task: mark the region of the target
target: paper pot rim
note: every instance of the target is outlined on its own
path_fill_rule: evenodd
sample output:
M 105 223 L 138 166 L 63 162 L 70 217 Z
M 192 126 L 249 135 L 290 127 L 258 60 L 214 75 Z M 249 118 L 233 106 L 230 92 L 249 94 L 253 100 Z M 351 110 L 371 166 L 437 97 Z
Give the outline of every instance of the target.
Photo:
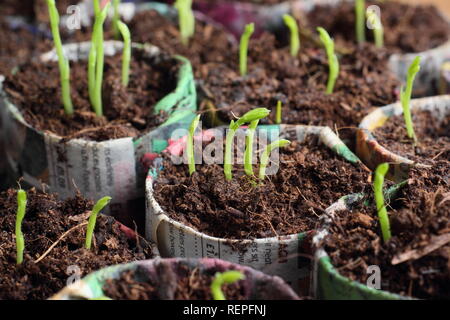
M 151 220 L 150 215 L 154 215 L 158 216 L 159 222 L 166 222 L 173 226 L 179 230 L 183 230 L 196 236 L 225 244 L 246 244 L 255 243 L 278 242 L 283 243 L 313 235 L 315 231 L 314 229 L 295 234 L 253 239 L 229 239 L 212 236 L 188 226 L 169 217 L 164 211 L 160 205 L 156 200 L 153 193 L 154 173 L 153 168 L 150 168 L 145 184 L 146 192 L 146 204 L 148 209 L 151 208 L 152 214 L 147 210 L 146 216 L 146 220 Z M 317 136 L 321 139 L 325 146 L 329 148 L 338 154 L 344 159 L 350 162 L 358 163 L 362 163 L 348 148 L 329 127 L 319 126 L 297 125 L 260 125 L 257 130 L 276 127 L 281 132 L 288 130 L 300 130 L 305 135 L 312 134 Z M 148 235 L 147 233 L 147 238 L 157 239 L 156 234 Z M 182 137 L 177 143 L 184 144 L 185 142 Z M 217 129 L 222 129 L 226 127 L 218 127 Z M 146 232 L 150 232 L 148 229 Z
M 18 121 L 27 128 L 39 135 L 47 136 L 56 141 L 66 138 L 48 131 L 43 131 L 36 129 L 24 120 L 22 113 L 16 105 L 10 101 L 7 94 L 3 89 L 3 84 L 5 80 L 4 76 L 0 74 L 0 97 L 4 102 L 8 112 L 14 120 Z M 182 81 L 183 77 L 189 76 L 189 79 L 193 77 L 191 63 L 185 58 L 178 55 L 171 55 L 170 57 L 179 61 L 182 63 L 177 72 L 177 77 L 176 86 L 173 91 L 165 96 L 155 103 L 155 106 L 169 96 L 181 90 L 187 84 Z M 93 141 L 80 138 L 74 138 L 67 140 L 66 144 L 85 142 L 97 144 L 104 144 L 118 142 L 131 139 L 136 142 L 153 131 L 166 126 L 177 111 L 178 110 L 174 109 L 168 119 L 163 123 L 136 137 L 125 137 L 117 139 L 113 139 L 100 141 Z M 81 42 L 68 43 L 63 45 L 66 50 L 77 54 L 84 49 L 87 50 L 91 44 L 90 40 Z M 154 56 L 164 54 L 158 47 L 148 44 L 132 43 L 132 48 L 136 50 L 143 50 Z M 118 50 L 123 48 L 123 42 L 114 40 L 109 40 L 104 42 L 105 51 L 105 55 L 109 55 L 111 50 Z M 42 54 L 38 57 L 43 60 L 57 60 L 56 51 L 52 50 Z

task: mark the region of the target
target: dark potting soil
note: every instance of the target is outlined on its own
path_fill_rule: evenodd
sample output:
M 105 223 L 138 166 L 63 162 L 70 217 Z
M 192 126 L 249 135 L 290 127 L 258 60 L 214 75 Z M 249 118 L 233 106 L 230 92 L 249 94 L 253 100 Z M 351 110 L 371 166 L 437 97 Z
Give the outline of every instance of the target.
M 124 271 L 119 279 L 108 279 L 103 287 L 104 295 L 114 300 L 212 300 L 210 286 L 217 271 L 213 270 L 206 270 L 200 271 L 199 267 L 192 270 L 186 266 L 180 264 L 176 266 L 176 270 L 168 269 L 164 274 L 165 276 L 157 279 L 146 274 L 138 275 L 133 271 Z M 228 300 L 245 300 L 244 288 L 237 283 L 224 285 L 222 290 Z M 142 278 L 146 281 L 139 281 L 135 278 Z
M 392 237 L 387 243 L 383 243 L 376 210 L 366 207 L 359 206 L 351 211 L 343 211 L 338 213 L 330 227 L 330 235 L 325 241 L 325 248 L 331 258 L 333 264 L 342 275 L 365 284 L 367 280 L 367 267 L 371 265 L 379 265 L 381 272 L 381 289 L 400 294 L 425 299 L 450 299 L 450 167 L 447 161 L 438 161 L 432 169 L 413 169 L 410 173 L 410 179 L 408 185 L 402 189 L 398 199 L 388 204 L 388 212 L 391 225 Z M 394 264 L 404 259 L 402 263 Z
M 153 115 L 153 105 L 176 88 L 178 70 L 180 63 L 167 55 L 156 59 L 143 57 L 142 51 L 134 50 L 130 68 L 130 82 L 127 88 L 123 87 L 121 83 L 121 77 L 122 55 L 105 56 L 105 62 L 103 86 L 103 108 L 104 116 L 98 118 L 93 111 L 89 101 L 88 92 L 87 61 L 71 62 L 71 95 L 74 107 L 74 114 L 71 118 L 65 114 L 61 100 L 61 90 L 59 70 L 56 62 L 41 63 L 37 62 L 31 62 L 23 65 L 17 73 L 6 78 L 5 89 L 14 103 L 18 105 L 27 123 L 38 130 L 48 131 L 68 139 L 77 138 L 82 138 L 95 141 L 102 141 L 127 137 L 137 137 L 167 120 L 167 113 L 162 113 L 157 115 Z
M 418 143 L 414 146 L 413 140 L 408 137 L 403 116 L 396 116 L 388 120 L 385 124 L 374 131 L 374 136 L 379 143 L 393 153 L 400 155 L 416 162 L 432 165 L 437 161 L 444 160 L 450 165 L 450 115 L 448 115 L 441 121 L 437 121 L 433 114 L 428 111 L 418 111 L 412 113 L 413 124 Z
M 275 175 L 268 176 L 261 184 L 245 175 L 242 165 L 234 165 L 233 170 L 233 178 L 230 182 L 225 179 L 222 165 L 197 165 L 197 171 L 189 178 L 187 165 L 173 166 L 170 161 L 166 160 L 164 168 L 154 187 L 156 200 L 171 218 L 208 235 L 229 239 L 252 239 L 295 234 L 315 229 L 319 217 L 327 207 L 345 195 L 365 191 L 367 187 L 367 180 L 370 174 L 361 165 L 354 165 L 344 160 L 330 150 L 319 144 L 315 138 L 303 143 L 294 142 L 280 151 L 281 167 Z M 256 174 L 260 166 L 255 166 Z
M 368 1 L 365 6 L 375 5 L 379 6 L 381 10 L 381 19 L 384 27 L 385 41 L 385 46 L 392 52 L 399 52 L 408 53 L 425 51 L 440 46 L 450 39 L 450 28 L 448 23 L 435 6 L 418 6 L 390 1 Z M 338 42 L 343 41 L 356 42 L 355 29 L 355 15 L 354 2 L 342 2 L 339 6 L 320 5 L 307 14 L 305 24 L 314 29 L 319 26 L 325 28 Z M 369 41 L 373 41 L 373 30 L 366 28 L 366 36 Z
M 152 258 L 151 249 L 143 239 L 137 247 L 133 240 L 127 238 L 113 218 L 101 215 L 98 216 L 91 250 L 84 249 L 86 227 L 83 223 L 87 222 L 89 215 L 94 203 L 83 198 L 79 195 L 71 199 L 59 201 L 52 195 L 38 193 L 34 190 L 28 191 L 28 200 L 26 214 L 23 221 L 22 229 L 25 240 L 24 263 L 18 266 L 16 264 L 15 226 L 17 203 L 16 191 L 11 189 L 0 194 L 0 223 L 1 227 L 0 240 L 0 299 L 14 300 L 19 299 L 46 299 L 66 286 L 66 281 L 75 273 L 69 267 L 78 267 L 82 277 L 100 268 L 111 265 L 145 259 Z M 34 262 L 40 257 L 59 239 L 58 243 L 40 262 Z

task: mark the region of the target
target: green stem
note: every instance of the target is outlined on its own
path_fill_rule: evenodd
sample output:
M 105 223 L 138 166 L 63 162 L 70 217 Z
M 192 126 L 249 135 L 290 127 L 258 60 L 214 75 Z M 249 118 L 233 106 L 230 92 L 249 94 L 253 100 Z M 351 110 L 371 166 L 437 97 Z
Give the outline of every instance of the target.
M 291 141 L 282 139 L 274 142 L 273 142 L 267 146 L 266 147 L 261 156 L 260 162 L 259 177 L 261 181 L 265 179 L 266 173 L 266 169 L 269 162 L 270 156 L 272 152 L 274 149 L 283 147 L 291 143 L 289 142 Z
M 17 208 L 15 228 L 16 244 L 16 250 L 17 254 L 16 259 L 17 265 L 22 264 L 23 260 L 23 255 L 25 244 L 24 237 L 21 228 L 23 219 L 25 215 L 27 202 L 27 195 L 24 190 L 20 189 L 17 193 Z
M 376 12 L 370 10 L 370 11 L 367 12 L 367 18 L 369 22 L 373 29 L 375 42 L 376 47 L 381 48 L 384 46 L 384 29 L 381 22 L 380 18 Z
M 245 76 L 247 73 L 247 63 L 248 49 L 248 45 L 250 38 L 254 31 L 254 23 L 250 23 L 245 26 L 245 28 L 244 32 L 241 37 L 240 42 L 240 48 L 239 52 L 240 62 L 240 72 L 241 76 Z
M 119 5 L 121 1 L 122 0 L 113 0 L 113 5 L 114 13 L 112 21 L 112 25 L 114 37 L 115 39 L 119 39 L 120 35 L 119 32 L 120 32 L 118 23 L 120 22 Z
M 365 30 L 365 11 L 366 9 L 365 0 L 355 0 L 355 4 L 356 24 L 356 35 L 357 41 L 360 45 L 366 41 Z
M 295 19 L 295 18 L 288 14 L 285 14 L 283 17 L 284 22 L 286 25 L 290 30 L 290 52 L 293 57 L 297 56 L 300 49 L 300 38 L 299 34 L 298 25 Z
M 280 101 L 277 102 L 276 111 L 276 124 L 281 124 L 282 122 L 282 102 Z
M 383 238 L 384 242 L 390 241 L 391 235 L 389 219 L 386 208 L 384 199 L 383 190 L 384 178 L 389 169 L 389 163 L 383 163 L 378 166 L 375 172 L 374 187 L 374 191 L 376 203 L 377 211 L 380 223 Z
M 213 281 L 210 287 L 212 295 L 214 300 L 226 300 L 226 298 L 222 290 L 222 286 L 225 284 L 231 284 L 237 282 L 237 281 L 245 279 L 245 275 L 242 272 L 233 270 L 231 271 L 227 271 L 223 273 L 217 272 Z
M 326 50 L 329 66 L 329 74 L 326 92 L 328 94 L 332 94 L 334 90 L 335 84 L 339 74 L 339 61 L 335 53 L 335 49 L 334 42 L 331 38 L 326 30 L 320 27 L 317 28 L 320 35 L 320 38 Z
M 89 219 L 86 233 L 85 246 L 86 249 L 91 249 L 91 245 L 94 231 L 96 223 L 97 217 L 100 211 L 110 202 L 112 198 L 108 196 L 107 196 L 97 201 L 97 202 L 94 206 L 90 216 Z
M 259 120 L 255 120 L 250 123 L 250 124 L 247 131 L 246 140 L 246 147 L 244 157 L 244 169 L 246 174 L 250 176 L 253 176 L 253 168 L 252 164 L 253 156 L 253 151 L 254 135 L 259 122 Z
M 181 41 L 183 45 L 187 46 L 189 43 L 189 39 L 194 35 L 195 31 L 195 17 L 192 10 L 192 0 L 176 0 L 174 7 L 178 10 L 178 14 L 180 33 Z
M 130 62 L 131 60 L 131 38 L 130 31 L 126 24 L 118 20 L 117 25 L 119 30 L 123 38 L 124 42 L 123 54 L 122 61 L 122 86 L 127 87 L 129 83 Z
M 410 108 L 410 104 L 412 93 L 414 81 L 417 74 L 420 70 L 420 60 L 422 59 L 418 55 L 413 61 L 409 68 L 407 73 L 406 88 L 402 88 L 400 93 L 403 112 L 405 123 L 407 130 L 408 137 L 411 139 L 417 140 L 414 130 Z
M 101 10 L 100 5 L 100 0 L 93 0 L 94 10 L 94 14 L 96 18 L 98 14 L 99 14 Z
M 201 115 L 197 115 L 190 125 L 187 142 L 186 148 L 187 158 L 189 169 L 189 174 L 191 175 L 196 171 L 195 164 L 194 143 L 194 135 L 199 123 Z

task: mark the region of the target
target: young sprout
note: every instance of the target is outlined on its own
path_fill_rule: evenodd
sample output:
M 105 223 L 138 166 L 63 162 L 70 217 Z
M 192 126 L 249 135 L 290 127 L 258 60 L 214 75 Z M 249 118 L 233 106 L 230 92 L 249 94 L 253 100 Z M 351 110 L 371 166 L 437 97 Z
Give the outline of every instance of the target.
M 366 41 L 365 30 L 365 11 L 366 9 L 365 0 L 355 0 L 355 5 L 356 23 L 355 28 L 356 26 L 356 35 L 357 41 L 360 45 Z
M 286 25 L 290 30 L 290 52 L 293 57 L 297 56 L 300 49 L 300 39 L 298 27 L 297 23 L 295 19 L 295 18 L 288 14 L 284 14 L 283 16 L 283 20 Z
M 114 14 L 112 20 L 112 25 L 114 37 L 115 39 L 119 39 L 120 35 L 119 32 L 121 32 L 119 29 L 120 16 L 119 11 L 119 5 L 121 1 L 122 0 L 113 0 L 113 4 Z M 123 32 L 122 35 L 123 37 Z
M 180 30 L 181 42 L 187 47 L 190 38 L 194 35 L 195 31 L 195 18 L 192 9 L 192 0 L 176 0 L 174 5 L 178 12 L 179 26 Z
M 408 136 L 410 139 L 414 139 L 416 142 L 416 137 L 413 126 L 410 108 L 410 104 L 412 93 L 414 80 L 417 74 L 420 70 L 420 56 L 417 56 L 409 67 L 407 74 L 406 84 L 406 88 L 402 88 L 400 93 L 402 108 Z
M 103 116 L 102 105 L 102 87 L 104 66 L 103 25 L 106 19 L 110 4 L 108 2 L 103 9 L 96 17 L 94 25 L 88 63 L 88 76 L 89 96 L 91 104 L 97 116 Z
M 249 40 L 254 31 L 254 23 L 250 23 L 245 26 L 245 28 L 244 32 L 241 37 L 240 42 L 239 58 L 240 64 L 240 72 L 241 76 L 245 76 L 247 73 L 247 64 L 248 46 Z
M 380 18 L 378 14 L 373 10 L 368 10 L 367 13 L 367 18 L 368 22 L 373 29 L 375 42 L 376 47 L 381 48 L 384 46 L 384 29 Z
M 282 139 L 273 142 L 266 147 L 261 156 L 260 162 L 259 177 L 261 181 L 265 179 L 266 173 L 266 169 L 269 162 L 270 156 L 272 152 L 274 149 L 283 147 L 291 143 L 290 142 L 289 140 Z
M 339 74 L 339 62 L 336 54 L 335 53 L 334 42 L 331 38 L 326 30 L 321 27 L 316 28 L 320 34 L 320 38 L 326 50 L 329 66 L 329 76 L 328 80 L 326 93 L 329 94 L 333 93 L 335 84 Z
M 232 120 L 230 124 L 228 132 L 226 136 L 225 152 L 224 157 L 224 175 L 227 180 L 232 180 L 232 175 L 231 171 L 232 167 L 232 147 L 235 134 L 238 129 L 242 125 L 246 123 L 250 123 L 256 120 L 259 120 L 266 117 L 270 114 L 270 110 L 263 108 L 257 108 L 248 112 L 241 117 L 236 122 Z
M 122 59 L 122 85 L 127 88 L 129 81 L 130 62 L 131 58 L 131 38 L 129 29 L 126 24 L 121 21 L 117 21 L 117 26 L 123 38 L 124 42 L 123 54 Z
M 51 29 L 58 57 L 58 61 L 60 73 L 60 77 L 62 92 L 62 100 L 66 115 L 73 115 L 73 106 L 71 98 L 70 77 L 70 69 L 69 62 L 64 56 L 60 34 L 59 29 L 59 22 L 60 18 L 55 4 L 55 0 L 47 0 L 48 7 L 50 19 Z
M 277 102 L 276 111 L 276 124 L 281 124 L 282 122 L 282 103 L 280 100 Z
M 389 218 L 387 212 L 384 199 L 383 190 L 384 178 L 389 168 L 389 163 L 382 163 L 376 168 L 375 172 L 374 187 L 374 191 L 377 210 L 384 242 L 388 242 L 391 237 Z
M 108 196 L 107 196 L 97 201 L 97 202 L 94 206 L 90 216 L 89 219 L 86 233 L 85 246 L 86 249 L 91 249 L 91 245 L 96 222 L 98 214 L 111 200 L 112 198 Z
M 241 272 L 232 270 L 234 271 L 227 271 L 222 273 L 218 272 L 215 275 L 215 277 L 210 287 L 211 288 L 211 292 L 214 300 L 226 300 L 226 298 L 222 290 L 222 286 L 225 284 L 232 284 L 240 280 L 241 280 L 245 279 L 245 275 Z
M 246 140 L 246 147 L 244 157 L 244 170 L 247 175 L 252 176 L 253 176 L 253 168 L 252 164 L 253 156 L 253 150 L 254 134 L 258 125 L 259 121 L 260 120 L 255 120 L 251 122 L 250 123 L 250 124 L 247 131 Z
M 23 261 L 23 255 L 25 243 L 24 242 L 24 237 L 21 228 L 22 224 L 25 214 L 27 202 L 27 195 L 24 190 L 20 189 L 17 193 L 17 205 L 16 222 L 15 226 L 16 244 L 16 250 L 17 254 L 16 259 L 17 265 L 20 265 Z
M 201 114 L 195 117 L 190 126 L 188 136 L 186 148 L 187 157 L 189 169 L 189 174 L 192 175 L 196 170 L 195 165 L 194 144 L 194 134 L 199 123 L 200 118 Z
M 100 1 L 101 0 L 93 0 L 94 12 L 95 17 L 99 14 L 101 10 Z

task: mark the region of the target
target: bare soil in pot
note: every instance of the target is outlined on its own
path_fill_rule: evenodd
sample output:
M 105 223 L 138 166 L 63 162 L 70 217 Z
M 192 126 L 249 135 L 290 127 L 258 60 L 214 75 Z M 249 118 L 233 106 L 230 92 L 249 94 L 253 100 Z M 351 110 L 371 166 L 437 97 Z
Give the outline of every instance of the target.
M 408 185 L 403 188 L 398 199 L 388 204 L 388 209 L 392 232 L 392 238 L 389 242 L 383 243 L 381 233 L 375 208 L 361 205 L 350 211 L 344 211 L 338 212 L 329 230 L 330 234 L 325 240 L 324 246 L 331 259 L 333 264 L 342 275 L 365 284 L 368 278 L 367 267 L 373 265 L 379 266 L 381 271 L 381 289 L 403 295 L 427 299 L 450 299 L 450 285 L 450 175 L 449 166 L 442 161 L 430 169 L 412 169 Z
M 280 168 L 276 174 L 268 176 L 261 184 L 245 175 L 242 165 L 233 165 L 233 178 L 230 182 L 225 179 L 222 165 L 197 165 L 197 171 L 189 177 L 187 165 L 173 165 L 168 159 L 164 164 L 164 168 L 154 185 L 154 194 L 157 201 L 169 217 L 208 235 L 229 239 L 253 239 L 295 234 L 313 230 L 318 222 L 318 218 L 327 207 L 343 196 L 352 193 L 368 191 L 366 182 L 370 174 L 365 168 L 348 162 L 326 147 L 318 144 L 316 140 L 311 138 L 308 142 L 301 143 L 295 142 L 280 150 Z M 255 172 L 260 167 L 255 165 Z
M 168 56 L 160 56 L 156 59 L 143 56 L 145 51 L 134 49 L 130 69 L 130 82 L 127 88 L 122 86 L 121 79 L 122 53 L 111 56 L 105 56 L 105 63 L 103 83 L 103 108 L 104 116 L 98 118 L 91 107 L 88 95 L 87 61 L 81 61 L 71 62 L 71 95 L 74 106 L 74 114 L 71 118 L 65 114 L 61 100 L 61 90 L 59 70 L 57 62 L 30 62 L 21 66 L 18 72 L 7 77 L 5 83 L 5 90 L 22 113 L 26 122 L 37 130 L 51 132 L 66 139 L 81 138 L 94 141 L 103 141 L 127 137 L 138 137 L 161 124 L 166 120 L 168 115 L 163 112 L 157 115 L 153 115 L 153 105 L 169 93 L 175 90 L 177 83 L 177 75 L 180 62 Z
M 391 53 L 402 53 L 423 52 L 437 47 L 447 42 L 450 38 L 450 30 L 448 22 L 444 19 L 435 6 L 418 6 L 390 1 L 367 1 L 366 6 L 375 5 L 379 6 L 381 10 L 381 18 L 385 31 L 385 45 Z M 339 42 L 356 42 L 355 29 L 355 10 L 353 1 L 348 1 L 335 6 L 319 5 L 306 15 L 307 22 L 303 24 L 313 28 L 320 26 L 328 30 L 333 37 Z M 366 28 L 366 36 L 369 41 L 373 41 L 373 31 Z
M 0 223 L 2 227 L 0 235 L 0 299 L 46 299 L 66 286 L 67 279 L 75 272 L 68 270 L 68 266 L 77 266 L 81 272 L 81 277 L 100 268 L 111 265 L 145 259 L 154 257 L 150 247 L 142 238 L 137 246 L 135 241 L 128 238 L 112 217 L 98 215 L 91 251 L 84 248 L 86 225 L 80 225 L 86 223 L 94 203 L 79 196 L 63 201 L 58 201 L 54 195 L 40 194 L 33 190 L 28 191 L 28 201 L 26 213 L 22 225 L 22 229 L 25 239 L 24 262 L 20 265 L 16 265 L 16 249 L 14 233 L 17 205 L 16 191 L 11 189 L 0 194 Z M 58 240 L 57 244 L 40 262 L 34 262 L 40 257 Z

